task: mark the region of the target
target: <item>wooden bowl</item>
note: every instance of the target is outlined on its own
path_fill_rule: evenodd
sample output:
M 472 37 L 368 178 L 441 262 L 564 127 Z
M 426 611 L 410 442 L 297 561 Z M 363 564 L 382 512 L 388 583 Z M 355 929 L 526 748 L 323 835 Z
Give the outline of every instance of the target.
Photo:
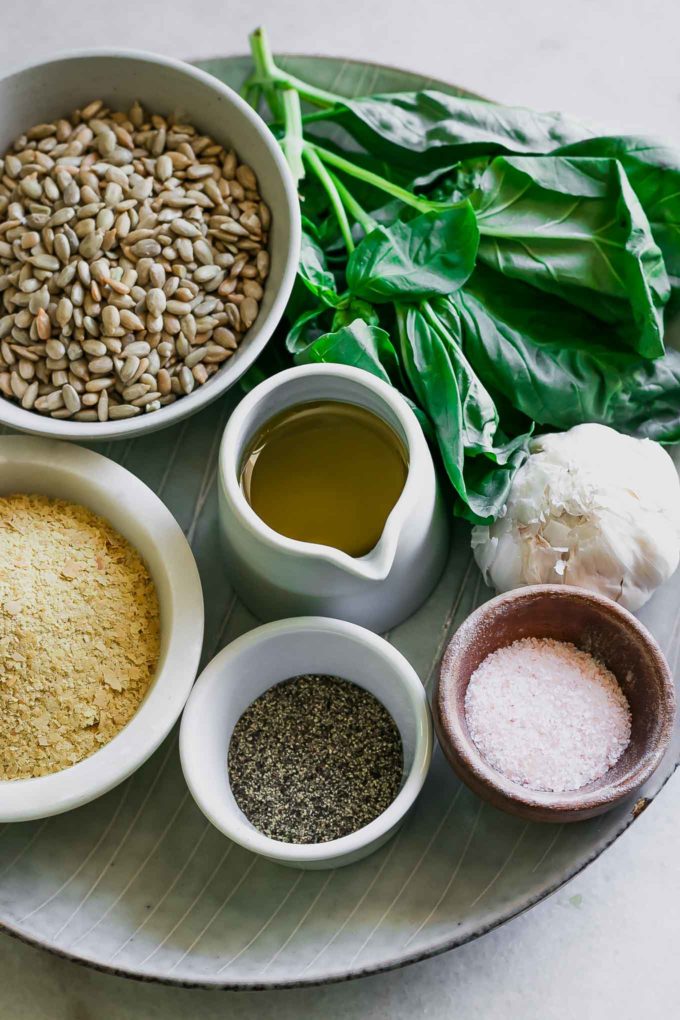
M 477 609 L 456 632 L 443 657 L 438 685 L 434 695 L 433 714 L 437 735 L 446 756 L 459 778 L 481 797 L 507 812 L 537 821 L 560 822 L 577 821 L 605 812 L 635 792 L 651 775 L 659 765 L 671 737 L 675 708 L 674 686 L 668 664 L 655 639 L 633 615 L 608 598 L 580 588 L 558 585 L 538 585 L 518 589 L 498 596 Z M 575 791 L 557 793 L 534 791 L 508 779 L 486 762 L 471 738 L 465 718 L 465 697 L 470 677 L 487 655 L 504 646 L 526 637 L 551 638 L 572 643 L 598 657 L 615 674 L 629 702 L 632 719 L 631 741 L 620 759 L 604 776 Z

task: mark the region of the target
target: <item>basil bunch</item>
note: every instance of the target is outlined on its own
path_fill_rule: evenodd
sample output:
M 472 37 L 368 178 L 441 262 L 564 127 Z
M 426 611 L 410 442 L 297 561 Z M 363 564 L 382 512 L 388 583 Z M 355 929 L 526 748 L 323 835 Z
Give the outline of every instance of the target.
M 589 420 L 664 442 L 680 440 L 680 354 L 664 348 L 664 308 L 680 296 L 680 153 L 644 139 L 598 137 L 568 118 L 427 91 L 349 99 L 319 90 L 277 68 L 261 29 L 251 36 L 255 72 L 246 89 L 253 102 L 266 98 L 275 131 L 298 182 L 303 218 L 303 241 L 298 279 L 287 313 L 285 350 L 297 363 L 334 362 L 359 366 L 398 388 L 412 405 L 428 437 L 436 443 L 455 494 L 456 511 L 476 522 L 490 522 L 500 512 L 535 425 L 565 428 Z M 281 350 L 270 350 L 255 374 L 281 366 Z M 302 101 L 317 108 L 303 117 Z

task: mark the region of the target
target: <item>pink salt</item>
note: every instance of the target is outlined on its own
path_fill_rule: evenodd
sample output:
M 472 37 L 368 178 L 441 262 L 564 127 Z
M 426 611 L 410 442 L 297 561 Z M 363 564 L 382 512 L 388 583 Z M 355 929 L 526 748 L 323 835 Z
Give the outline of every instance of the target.
M 466 720 L 471 737 L 482 755 L 491 766 L 508 778 L 532 790 L 557 792 L 577 790 L 605 774 L 619 758 L 629 743 L 631 730 L 631 716 L 628 703 L 614 675 L 590 654 L 569 643 L 548 639 L 526 638 L 500 649 L 486 657 L 471 677 L 465 699 Z

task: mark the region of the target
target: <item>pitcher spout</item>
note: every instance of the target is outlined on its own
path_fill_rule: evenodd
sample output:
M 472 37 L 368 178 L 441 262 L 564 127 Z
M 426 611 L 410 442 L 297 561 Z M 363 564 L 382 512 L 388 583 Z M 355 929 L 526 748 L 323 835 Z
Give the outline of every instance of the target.
M 398 529 L 388 522 L 378 543 L 370 552 L 359 558 L 343 557 L 343 569 L 357 577 L 369 581 L 383 581 L 388 577 L 393 566 L 398 545 L 399 533 Z

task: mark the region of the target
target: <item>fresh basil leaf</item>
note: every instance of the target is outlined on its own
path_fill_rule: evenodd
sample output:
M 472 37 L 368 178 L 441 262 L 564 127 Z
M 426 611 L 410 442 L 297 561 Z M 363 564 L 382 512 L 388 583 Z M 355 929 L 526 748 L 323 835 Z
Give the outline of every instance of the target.
M 316 304 L 313 308 L 303 311 L 290 326 L 286 335 L 285 344 L 286 348 L 290 354 L 296 355 L 305 349 L 318 338 L 323 329 L 320 322 L 321 318 L 327 310 L 326 306 Z
M 447 181 L 454 179 L 458 173 L 461 165 L 459 160 L 452 164 L 436 168 L 425 173 L 419 174 L 408 182 L 408 187 L 416 193 L 420 192 L 430 194 L 438 187 L 445 186 Z M 484 160 L 485 163 L 489 161 Z
M 657 357 L 664 353 L 662 307 L 671 293 L 662 256 L 652 236 L 646 216 L 618 160 L 563 157 L 500 157 L 493 159 L 474 198 L 480 232 L 479 259 L 499 272 L 560 296 L 606 322 L 618 324 L 630 345 L 645 357 Z
M 464 350 L 476 372 L 487 387 L 502 392 L 521 412 L 541 425 L 566 429 L 585 422 L 599 422 L 628 433 L 668 442 L 680 440 L 680 353 L 671 350 L 662 358 L 650 361 L 622 348 L 615 332 L 582 311 L 518 281 L 510 281 L 480 265 L 465 287 L 451 298 L 437 303 L 437 312 L 445 322 L 455 306 L 462 322 Z
M 619 385 L 617 366 L 640 360 L 635 355 L 607 349 L 597 338 L 607 331 L 597 321 L 560 300 L 541 293 L 517 281 L 507 281 L 501 275 L 479 266 L 463 292 L 456 294 L 455 305 L 462 317 L 464 350 L 485 384 L 506 394 L 516 407 L 539 424 L 565 428 L 586 421 L 606 423 L 613 394 Z
M 307 232 L 303 231 L 301 241 L 300 258 L 298 268 L 298 274 L 310 292 L 330 307 L 337 307 L 340 303 L 341 299 L 337 292 L 336 283 L 334 276 L 327 267 L 324 253 L 320 246 Z
M 488 392 L 473 371 L 463 353 L 461 342 L 461 326 L 452 306 L 453 313 L 445 329 L 444 324 L 440 323 L 440 329 L 432 327 L 439 335 L 439 339 L 444 348 L 455 379 L 458 399 L 461 405 L 460 429 L 465 451 L 475 453 L 488 451 L 493 448 L 494 438 L 499 424 L 497 411 L 494 403 Z M 428 345 L 434 345 L 434 338 L 428 338 Z
M 661 249 L 669 276 L 675 290 L 680 289 L 680 149 L 648 137 L 594 137 L 563 147 L 558 151 L 564 155 L 606 157 L 619 159 L 647 217 L 655 240 Z
M 462 285 L 473 270 L 479 237 L 475 215 L 470 203 L 466 201 L 443 212 L 428 212 L 406 222 L 398 220 L 390 226 L 379 225 L 364 238 L 349 257 L 346 274 L 348 287 L 356 295 L 366 300 L 377 302 L 426 298 L 438 294 L 448 294 Z
M 457 160 L 477 155 L 527 152 L 546 153 L 562 145 L 588 137 L 592 132 L 581 124 L 559 113 L 539 113 L 519 107 L 508 107 L 479 100 L 449 95 L 433 90 L 379 95 L 345 101 L 346 111 L 337 119 L 368 150 L 385 158 L 390 164 L 407 166 L 421 174 L 449 165 Z
M 455 314 L 447 326 L 430 322 L 420 309 L 410 306 L 399 314 L 400 348 L 403 367 L 419 403 L 432 422 L 446 472 L 461 501 L 467 508 L 465 516 L 480 523 L 495 518 L 501 510 L 514 474 L 526 456 L 528 434 L 509 440 L 500 432 L 497 412 L 492 400 L 465 357 L 458 341 Z M 468 484 L 469 467 L 479 459 L 488 462 L 472 469 L 472 481 Z
M 373 305 L 367 302 L 357 298 L 352 298 L 347 305 L 337 309 L 333 317 L 331 330 L 335 331 L 349 325 L 358 319 L 375 326 L 379 325 L 379 317 Z
M 444 344 L 439 336 L 416 308 L 408 308 L 399 315 L 401 356 L 404 369 L 420 406 L 424 408 L 433 424 L 444 466 L 454 488 L 462 499 L 466 499 L 466 490 L 463 476 L 464 462 L 463 421 L 462 408 L 456 376 Z
M 680 352 L 671 348 L 664 357 L 650 362 L 646 360 L 628 366 L 621 378 L 621 386 L 614 395 L 611 410 L 611 425 L 619 430 L 643 438 L 649 438 L 665 444 L 680 442 Z
M 456 515 L 464 518 L 475 524 L 490 524 L 498 517 L 507 502 L 515 475 L 528 456 L 528 435 L 523 435 L 510 443 L 509 455 L 502 461 L 494 461 L 486 457 L 467 458 L 465 464 L 466 499 L 458 498 L 454 506 Z
M 397 354 L 386 331 L 375 325 L 370 325 L 362 319 L 357 319 L 351 323 L 333 332 L 326 333 L 305 349 L 296 353 L 295 360 L 297 364 L 306 364 L 318 362 L 342 364 L 363 369 L 391 384 L 399 385 L 401 380 Z
M 441 176 L 432 180 L 432 186 L 426 186 L 425 190 L 429 199 L 435 201 L 447 201 L 458 202 L 470 197 L 480 185 L 485 172 L 493 157 L 477 157 L 462 161 L 448 172 L 443 171 Z M 428 180 L 422 177 L 414 180 L 412 187 L 417 188 L 422 180 Z
M 441 300 L 432 306 L 436 323 L 435 327 L 447 350 L 456 379 L 462 406 L 465 451 L 467 455 L 484 454 L 498 464 L 504 464 L 508 462 L 516 450 L 526 447 L 526 435 L 518 435 L 515 439 L 505 440 L 499 425 L 499 416 L 496 403 L 470 364 L 463 351 L 462 334 L 462 323 L 454 305 L 450 301 Z M 447 313 L 441 316 L 441 309 Z
M 435 444 L 434 432 L 430 420 L 417 404 L 404 391 L 407 383 L 403 378 L 397 354 L 386 331 L 359 319 L 343 328 L 320 337 L 304 351 L 299 353 L 295 359 L 297 364 L 318 362 L 350 365 L 369 372 L 397 389 L 416 416 L 428 442 Z

